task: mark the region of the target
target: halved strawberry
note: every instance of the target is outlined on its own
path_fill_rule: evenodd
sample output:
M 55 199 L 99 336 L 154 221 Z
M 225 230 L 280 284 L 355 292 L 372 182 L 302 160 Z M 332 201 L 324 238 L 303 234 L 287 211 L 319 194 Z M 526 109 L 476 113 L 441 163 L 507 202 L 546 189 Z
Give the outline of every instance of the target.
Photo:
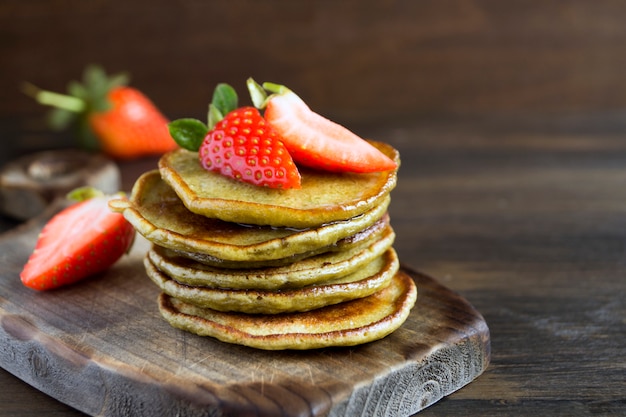
M 204 168 L 238 180 L 261 186 L 286 189 L 293 188 L 301 188 L 301 177 L 289 153 L 274 130 L 269 126 L 255 107 L 242 107 L 229 113 L 208 133 L 199 149 L 199 157 L 201 164 Z
M 362 173 L 392 170 L 397 168 L 397 164 L 369 143 L 346 128 L 326 118 L 311 110 L 305 102 L 292 91 L 283 86 L 271 83 L 264 83 L 262 87 L 252 79 L 248 79 L 247 84 L 256 107 L 265 110 L 264 116 L 269 125 L 277 131 L 294 160 L 298 163 L 320 169 L 341 172 L 353 172 Z M 265 90 L 273 93 L 267 97 Z
M 301 178 L 292 158 L 274 129 L 269 126 L 255 107 L 237 107 L 238 99 L 235 90 L 227 84 L 217 84 L 209 110 L 208 125 L 198 120 L 190 118 L 178 119 L 169 124 L 170 134 L 181 147 L 199 153 L 199 160 L 204 169 L 238 180 L 261 186 L 285 189 L 301 187 Z
M 40 234 L 34 250 L 20 275 L 23 285 L 38 290 L 47 290 L 71 284 L 108 268 L 130 249 L 135 235 L 135 230 L 120 213 L 113 213 L 108 206 L 108 201 L 115 196 L 99 195 L 71 205 L 57 214 L 45 225 Z

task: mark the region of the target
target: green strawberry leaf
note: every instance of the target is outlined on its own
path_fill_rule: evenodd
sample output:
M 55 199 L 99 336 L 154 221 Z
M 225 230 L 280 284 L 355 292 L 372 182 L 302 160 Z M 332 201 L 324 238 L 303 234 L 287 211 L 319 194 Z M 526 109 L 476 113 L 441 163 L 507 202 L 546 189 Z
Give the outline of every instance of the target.
M 114 75 L 108 78 L 107 83 L 108 88 L 107 90 L 109 91 L 115 88 L 128 85 L 130 81 L 130 77 L 128 73 L 124 72 L 122 72 Z
M 216 86 L 214 91 L 211 104 L 215 107 L 220 111 L 222 115 L 225 115 L 232 111 L 236 109 L 238 105 L 238 97 L 236 92 L 233 87 L 225 83 L 221 83 Z
M 57 131 L 62 131 L 66 129 L 72 125 L 76 121 L 77 115 L 76 113 L 65 109 L 59 108 L 53 108 L 47 113 L 47 118 L 48 124 L 52 130 Z
M 75 137 L 78 143 L 81 148 L 90 151 L 98 151 L 101 149 L 100 142 L 98 138 L 93 131 L 90 126 L 88 118 L 84 114 L 80 114 L 75 120 L 72 127 L 73 127 Z
M 127 85 L 129 81 L 129 77 L 127 73 L 121 73 L 108 76 L 103 68 L 98 65 L 90 65 L 85 68 L 83 75 L 83 82 L 81 87 L 71 86 L 71 87 L 78 97 L 83 96 L 89 107 L 89 111 L 96 112 L 102 112 L 111 109 L 111 104 L 107 99 L 108 94 L 112 89 L 120 86 Z
M 262 110 L 266 107 L 268 102 L 273 96 L 287 93 L 291 91 L 290 89 L 283 85 L 269 82 L 265 82 L 261 85 L 251 78 L 248 78 L 246 82 L 250 96 L 254 105 L 257 109 Z
M 268 96 L 266 92 L 261 85 L 251 78 L 248 78 L 246 82 L 247 87 L 253 104 L 257 109 L 261 110 L 265 108 L 267 103 Z
M 171 136 L 180 147 L 192 151 L 197 152 L 201 145 L 209 130 L 208 126 L 199 120 L 190 118 L 184 118 L 182 119 L 174 120 L 167 125 Z
M 225 83 L 221 83 L 216 86 L 213 94 L 212 101 L 209 106 L 208 115 L 207 117 L 209 130 L 212 130 L 217 123 L 225 117 L 225 115 L 234 110 L 238 107 L 238 97 L 236 92 L 233 87 Z
M 208 118 L 208 130 L 212 130 L 218 122 L 224 118 L 224 114 L 214 105 L 212 103 L 209 105 Z
M 73 80 L 68 83 L 68 94 L 73 97 L 75 97 L 86 102 L 89 100 L 89 93 L 83 84 L 77 81 Z
M 109 109 L 110 104 L 106 98 L 108 91 L 108 80 L 106 74 L 101 66 L 91 65 L 85 69 L 83 76 L 83 83 L 89 94 L 90 98 L 89 102 L 91 111 L 101 112 Z

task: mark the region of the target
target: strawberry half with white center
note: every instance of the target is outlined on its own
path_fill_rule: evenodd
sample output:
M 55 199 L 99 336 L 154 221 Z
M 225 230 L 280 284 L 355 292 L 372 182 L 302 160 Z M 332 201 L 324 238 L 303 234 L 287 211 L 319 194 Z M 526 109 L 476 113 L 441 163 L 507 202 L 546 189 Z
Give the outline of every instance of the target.
M 92 194 L 81 190 L 73 195 L 82 195 L 85 200 L 72 204 L 51 218 L 41 231 L 33 253 L 21 272 L 20 277 L 24 285 L 36 290 L 48 290 L 71 284 L 92 275 L 105 270 L 115 263 L 131 246 L 135 236 L 135 230 L 120 213 L 113 213 L 108 206 L 108 201 L 119 196 L 105 196 L 100 193 Z
M 259 186 L 282 189 L 301 188 L 301 178 L 291 156 L 285 147 L 280 137 L 272 127 L 268 125 L 257 109 L 253 107 L 237 107 L 237 97 L 233 88 L 225 84 L 219 84 L 214 92 L 213 101 L 210 107 L 208 127 L 203 122 L 193 119 L 181 119 L 171 122 L 169 126 L 171 135 L 180 146 L 191 151 L 197 151 L 202 167 L 230 178 Z
M 329 171 L 362 173 L 386 171 L 396 169 L 397 164 L 369 143 L 346 128 L 330 120 L 311 110 L 305 102 L 292 91 L 284 86 L 271 83 L 265 83 L 261 86 L 252 79 L 248 79 L 247 84 L 255 106 L 265 110 L 264 116 L 268 124 L 276 130 L 295 161 L 300 164 Z M 268 96 L 265 90 L 274 93 Z

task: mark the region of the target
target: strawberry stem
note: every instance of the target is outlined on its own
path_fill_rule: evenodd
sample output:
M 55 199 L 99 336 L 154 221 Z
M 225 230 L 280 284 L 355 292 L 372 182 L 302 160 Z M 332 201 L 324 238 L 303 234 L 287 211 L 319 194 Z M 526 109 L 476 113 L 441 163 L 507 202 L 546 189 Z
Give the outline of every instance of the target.
M 255 107 L 262 111 L 266 107 L 268 102 L 273 96 L 285 94 L 291 92 L 289 88 L 283 85 L 269 82 L 265 82 L 261 85 L 251 78 L 248 78 L 246 82 L 252 101 Z M 273 93 L 269 96 L 267 92 Z
M 66 196 L 69 200 L 76 202 L 80 202 L 91 199 L 91 198 L 103 196 L 105 194 L 101 190 L 88 186 L 76 188 L 69 192 Z
M 62 109 L 76 113 L 80 113 L 84 111 L 86 107 L 85 101 L 79 98 L 49 91 L 43 90 L 30 83 L 24 83 L 22 89 L 23 92 L 36 100 L 40 104 Z
M 283 85 L 273 83 L 269 82 L 264 82 L 262 86 L 266 90 L 272 93 L 279 94 L 283 94 L 291 91 L 289 88 Z

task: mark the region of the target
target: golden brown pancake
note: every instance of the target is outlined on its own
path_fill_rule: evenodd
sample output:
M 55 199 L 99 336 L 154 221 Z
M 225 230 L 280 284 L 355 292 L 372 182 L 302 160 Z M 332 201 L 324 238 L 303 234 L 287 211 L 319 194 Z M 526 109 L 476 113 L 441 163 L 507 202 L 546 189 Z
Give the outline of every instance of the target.
M 337 173 L 301 168 L 302 189 L 280 190 L 260 187 L 231 179 L 204 169 L 199 165 L 197 153 L 179 149 L 164 155 L 159 162 L 159 170 L 164 181 L 170 185 L 190 211 L 207 217 L 220 219 L 228 222 L 285 227 L 306 228 L 352 218 L 380 206 L 395 186 L 397 170 L 366 174 Z M 392 146 L 383 143 L 370 142 L 399 165 L 399 154 Z
M 296 349 L 311 349 L 335 346 L 352 346 L 380 339 L 398 329 L 407 318 L 416 300 L 417 290 L 412 278 L 402 271 L 398 271 L 394 276 L 391 283 L 384 289 L 366 297 L 302 313 L 289 313 L 270 315 L 221 312 L 192 305 L 162 293 L 159 298 L 159 309 L 164 318 L 173 326 L 201 336 L 210 336 L 222 341 L 267 350 Z
M 305 259 L 330 252 L 336 252 L 353 250 L 359 248 L 363 248 L 375 241 L 382 238 L 382 236 L 388 232 L 389 222 L 389 217 L 386 213 L 382 218 L 372 225 L 357 233 L 346 238 L 341 239 L 331 245 L 326 246 L 313 250 L 277 259 L 246 261 L 241 260 L 235 261 L 231 261 L 217 258 L 206 254 L 168 249 L 168 251 L 180 258 L 186 258 L 212 267 L 226 269 L 253 269 L 279 267 L 283 267 Z
M 148 275 L 161 290 L 171 296 L 191 304 L 221 311 L 233 311 L 254 314 L 273 314 L 298 311 L 306 311 L 367 296 L 387 286 L 399 268 L 399 261 L 393 248 L 360 269 L 348 275 L 318 284 L 300 288 L 274 291 L 256 289 L 240 290 L 224 288 L 215 288 L 190 286 L 179 283 L 158 270 L 147 256 L 144 263 Z
M 279 267 L 225 269 L 207 265 L 178 255 L 177 253 L 162 247 L 154 246 L 148 253 L 149 260 L 161 271 L 182 284 L 194 286 L 201 286 L 217 288 L 274 290 L 296 288 L 314 284 L 333 279 L 349 274 L 366 265 L 389 249 L 393 243 L 395 235 L 391 227 L 387 226 L 379 238 L 365 245 L 358 245 L 349 249 L 338 251 L 330 251 Z
M 387 194 L 379 203 L 368 211 L 353 218 L 322 225 L 316 228 L 300 229 L 245 225 L 227 222 L 193 213 L 186 208 L 173 190 L 161 179 L 158 171 L 151 171 L 144 174 L 136 181 L 129 199 L 112 200 L 109 204 L 114 211 L 122 212 L 124 216 L 140 234 L 153 243 L 167 248 L 180 251 L 205 254 L 222 260 L 248 262 L 274 260 L 319 250 L 357 233 L 373 225 L 385 215 L 391 198 Z

